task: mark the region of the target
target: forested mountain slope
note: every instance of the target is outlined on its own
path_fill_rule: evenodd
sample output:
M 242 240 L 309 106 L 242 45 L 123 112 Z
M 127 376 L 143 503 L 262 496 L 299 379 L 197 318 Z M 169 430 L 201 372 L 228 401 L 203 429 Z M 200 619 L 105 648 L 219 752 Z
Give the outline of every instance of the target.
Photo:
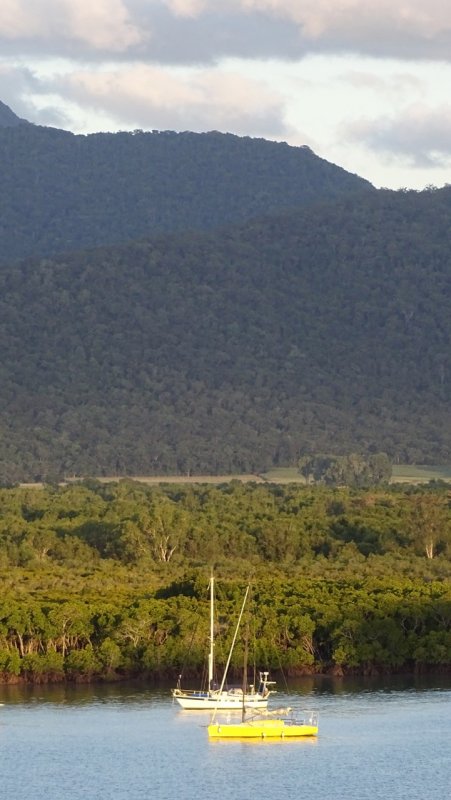
M 26 120 L 19 118 L 7 105 L 0 101 L 0 128 L 7 127 L 14 127 L 18 125 L 27 124 Z
M 318 157 L 308 148 L 214 132 L 204 134 L 163 132 L 105 133 L 82 136 L 56 129 L 28 125 L 2 126 L 2 119 L 18 119 L 5 105 L 0 111 L 0 159 L 2 166 L 2 190 L 0 194 L 0 260 L 4 262 L 29 256 L 49 255 L 81 248 L 127 241 L 162 232 L 212 228 L 281 209 L 333 199 L 347 193 L 374 190 L 368 182 Z
M 50 474 L 122 474 L 257 471 L 274 464 L 295 463 L 300 453 L 382 451 L 401 461 L 450 461 L 451 432 L 450 391 L 451 283 L 451 189 L 415 193 L 375 192 L 317 209 L 304 209 L 210 234 L 187 234 L 7 266 L 0 275 L 2 358 L 0 372 L 1 480 L 44 478 Z

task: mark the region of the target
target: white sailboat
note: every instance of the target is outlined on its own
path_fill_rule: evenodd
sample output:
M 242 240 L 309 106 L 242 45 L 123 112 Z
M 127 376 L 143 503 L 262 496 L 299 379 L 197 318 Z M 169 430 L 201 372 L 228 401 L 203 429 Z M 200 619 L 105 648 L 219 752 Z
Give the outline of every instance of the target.
M 214 577 L 212 574 L 210 581 L 210 633 L 209 640 L 210 644 L 208 660 L 208 684 L 206 688 L 198 690 L 182 689 L 180 677 L 176 688 L 172 690 L 172 696 L 185 710 L 222 709 L 242 711 L 243 705 L 251 709 L 263 709 L 267 707 L 269 696 L 274 690 L 269 687 L 275 684 L 268 679 L 269 672 L 265 671 L 259 673 L 259 682 L 257 687 L 253 685 L 248 686 L 244 694 L 242 687 L 226 688 L 226 677 L 238 629 L 237 625 L 220 689 L 215 686 L 214 678 Z M 249 591 L 248 587 L 243 603 L 242 614 Z

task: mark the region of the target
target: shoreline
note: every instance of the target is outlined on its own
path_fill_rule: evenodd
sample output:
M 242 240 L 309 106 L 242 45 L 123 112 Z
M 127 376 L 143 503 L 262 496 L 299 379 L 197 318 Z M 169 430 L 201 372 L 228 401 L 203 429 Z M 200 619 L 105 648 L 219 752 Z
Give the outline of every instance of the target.
M 406 665 L 395 668 L 389 668 L 376 665 L 366 665 L 363 669 L 332 666 L 328 668 L 317 671 L 313 668 L 291 668 L 285 671 L 275 670 L 270 672 L 276 683 L 308 679 L 312 680 L 333 679 L 361 679 L 376 680 L 386 678 L 412 678 L 451 675 L 451 663 L 440 665 Z M 81 685 L 94 685 L 117 684 L 130 682 L 151 684 L 156 687 L 161 686 L 168 686 L 176 682 L 179 673 L 176 669 L 167 671 L 134 673 L 121 673 L 112 671 L 103 675 L 98 673 L 74 675 L 50 673 L 18 675 L 8 675 L 0 672 L 0 686 Z M 202 675 L 195 673 L 191 673 L 185 680 L 187 687 L 192 682 L 198 682 Z M 232 674 L 231 683 L 240 681 L 241 676 Z

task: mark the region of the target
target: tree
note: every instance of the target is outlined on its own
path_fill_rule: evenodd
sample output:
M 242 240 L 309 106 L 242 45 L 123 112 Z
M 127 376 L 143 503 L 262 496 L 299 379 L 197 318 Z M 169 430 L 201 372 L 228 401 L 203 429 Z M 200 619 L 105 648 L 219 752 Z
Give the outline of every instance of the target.
M 379 453 L 368 456 L 354 453 L 345 456 L 333 455 L 320 455 L 302 458 L 299 462 L 299 471 L 305 478 L 307 482 L 321 482 L 329 486 L 339 486 L 366 487 L 375 486 L 388 482 L 391 476 L 392 469 L 390 460 L 385 453 Z
M 428 494 L 415 494 L 410 499 L 410 516 L 408 522 L 408 532 L 413 543 L 424 552 L 428 559 L 433 559 L 439 547 L 445 546 L 451 539 L 451 521 L 449 515 L 447 498 L 440 494 L 430 493 Z
M 151 545 L 155 559 L 164 563 L 170 562 L 176 550 L 180 550 L 185 540 L 187 529 L 188 518 L 183 510 L 170 500 L 164 497 L 155 496 L 151 505 L 148 525 L 144 532 Z

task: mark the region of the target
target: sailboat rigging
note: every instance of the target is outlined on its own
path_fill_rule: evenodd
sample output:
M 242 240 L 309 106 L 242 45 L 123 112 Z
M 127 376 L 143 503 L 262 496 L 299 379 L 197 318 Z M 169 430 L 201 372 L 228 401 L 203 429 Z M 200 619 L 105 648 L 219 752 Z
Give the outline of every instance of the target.
M 235 721 L 216 722 L 216 711 L 221 707 L 216 704 L 208 729 L 208 737 L 214 739 L 229 739 L 233 738 L 260 739 L 277 739 L 307 737 L 316 736 L 318 732 L 318 722 L 316 712 L 306 712 L 302 718 L 296 718 L 293 714 L 291 708 L 268 710 L 264 708 L 256 709 L 244 701 L 247 691 L 247 669 L 249 626 L 247 622 L 243 662 L 243 677 L 242 700 L 241 706 L 242 712 L 241 722 Z M 241 621 L 248 592 L 248 587 L 235 633 L 234 642 Z
M 265 671 L 259 673 L 259 684 L 257 690 L 254 685 L 248 687 L 244 681 L 242 688 L 226 688 L 226 682 L 228 670 L 241 619 L 249 592 L 247 587 L 240 615 L 219 690 L 214 684 L 214 668 L 215 664 L 214 653 L 215 644 L 214 637 L 214 587 L 215 581 L 212 573 L 210 580 L 210 623 L 208 669 L 208 681 L 207 688 L 198 690 L 182 689 L 180 678 L 177 687 L 172 690 L 172 695 L 182 708 L 189 710 L 216 709 L 241 710 L 243 705 L 254 709 L 267 707 L 269 695 L 275 690 L 269 688 L 275 683 L 269 680 L 269 672 Z

